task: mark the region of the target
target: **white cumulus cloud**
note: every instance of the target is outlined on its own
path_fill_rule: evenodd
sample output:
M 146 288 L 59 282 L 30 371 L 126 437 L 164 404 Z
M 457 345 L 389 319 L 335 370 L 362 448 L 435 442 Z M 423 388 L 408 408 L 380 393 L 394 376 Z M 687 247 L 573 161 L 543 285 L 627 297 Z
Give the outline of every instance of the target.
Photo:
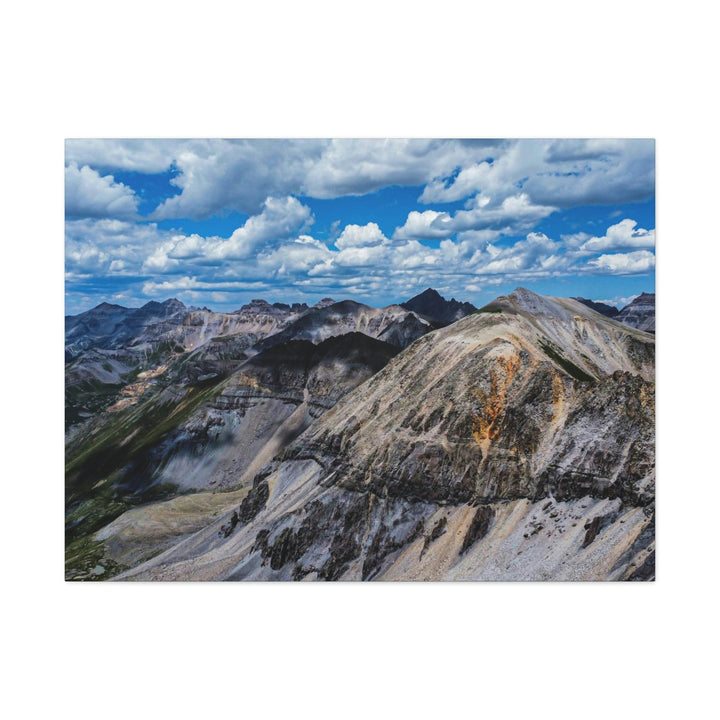
M 604 254 L 595 259 L 588 261 L 588 266 L 604 273 L 621 275 L 645 273 L 653 269 L 655 265 L 655 257 L 652 252 L 645 250 L 641 250 L 633 252 L 627 253 Z
M 491 231 L 497 234 L 503 233 L 509 235 L 518 234 L 530 230 L 541 220 L 555 211 L 555 207 L 535 205 L 525 193 L 507 196 L 499 203 L 493 202 L 487 195 L 478 195 L 473 198 L 467 209 L 458 211 L 453 215 L 432 210 L 422 212 L 410 211 L 404 225 L 396 229 L 393 237 L 397 239 L 413 238 L 418 239 L 447 238 L 454 234 L 481 231 Z
M 98 172 L 87 165 L 80 167 L 75 163 L 70 163 L 65 170 L 65 212 L 67 217 L 92 217 L 96 218 L 109 217 L 130 219 L 136 217 L 137 211 L 138 199 L 132 189 L 121 183 L 115 183 L 113 176 L 101 176 Z
M 355 248 L 378 245 L 386 241 L 385 237 L 377 224 L 372 222 L 363 226 L 352 224 L 346 226 L 335 242 L 336 247 L 341 250 L 348 248 Z
M 580 252 L 596 253 L 617 250 L 644 249 L 651 249 L 655 247 L 655 230 L 647 230 L 637 227 L 637 222 L 631 219 L 624 219 L 620 223 L 610 226 L 603 237 L 585 237 L 579 247 Z

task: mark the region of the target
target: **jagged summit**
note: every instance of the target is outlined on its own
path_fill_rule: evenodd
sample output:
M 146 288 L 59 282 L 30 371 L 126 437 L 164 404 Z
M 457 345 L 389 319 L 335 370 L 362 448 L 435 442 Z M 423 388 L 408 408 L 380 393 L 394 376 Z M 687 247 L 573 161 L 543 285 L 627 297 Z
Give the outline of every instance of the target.
M 162 306 L 171 307 L 175 308 L 182 309 L 186 308 L 185 304 L 177 298 L 171 298 L 162 302 Z
M 419 301 L 425 301 L 434 302 L 443 301 L 444 299 L 437 290 L 432 288 L 428 288 L 417 295 L 408 302 Z
M 239 311 L 258 310 L 270 310 L 274 307 L 269 302 L 264 299 L 252 299 L 250 302 L 242 306 Z
M 383 308 L 375 308 L 349 299 L 338 302 L 329 303 L 321 302 L 299 315 L 282 330 L 261 341 L 257 346 L 264 348 L 293 339 L 309 340 L 315 343 L 321 342 L 331 336 L 355 332 L 360 332 L 403 348 L 433 328 L 429 324 L 401 306 L 393 305 Z
M 278 302 L 274 302 L 276 303 L 272 303 L 272 307 L 282 310 L 290 312 L 303 312 L 309 309 L 308 305 L 305 303 L 294 303 L 290 304 Z
M 426 290 L 400 305 L 402 307 L 415 313 L 438 326 L 447 325 L 474 312 L 477 308 L 470 303 L 457 301 L 453 298 L 448 301 L 432 288 L 427 288 Z

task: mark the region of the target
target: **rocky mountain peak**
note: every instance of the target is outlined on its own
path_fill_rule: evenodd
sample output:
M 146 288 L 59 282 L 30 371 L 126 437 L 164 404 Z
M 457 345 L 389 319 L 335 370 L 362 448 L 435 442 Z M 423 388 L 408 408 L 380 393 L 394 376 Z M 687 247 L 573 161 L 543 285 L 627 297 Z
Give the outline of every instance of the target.
M 453 298 L 449 301 L 442 297 L 439 292 L 431 288 L 427 288 L 426 290 L 400 305 L 404 309 L 414 312 L 438 326 L 447 325 L 474 312 L 477 308 L 470 303 L 457 301 Z
M 183 310 L 187 307 L 179 300 L 175 298 L 170 298 L 161 304 L 167 309 L 176 310 Z
M 324 298 L 311 307 L 318 309 L 322 309 L 336 303 L 334 299 L 328 297 Z
M 110 310 L 125 309 L 122 306 L 105 302 L 102 302 L 92 310 Z
M 296 304 L 292 306 L 282 303 L 277 303 L 271 304 L 267 301 L 263 299 L 252 299 L 250 302 L 244 305 L 238 310 L 233 313 L 237 315 L 254 316 L 263 316 L 282 317 L 294 312 L 300 312 L 307 308 L 303 305 L 302 309 Z
M 517 287 L 508 297 L 516 309 L 527 312 L 533 315 L 542 315 L 550 317 L 563 317 L 567 314 L 567 310 L 554 298 L 540 295 L 523 287 Z
M 413 298 L 410 302 L 413 300 L 425 300 L 433 302 L 445 301 L 439 292 L 432 288 L 428 288 Z
M 647 332 L 655 333 L 655 293 L 643 293 L 621 310 L 616 319 L 625 324 Z
M 289 312 L 298 313 L 307 311 L 309 308 L 306 303 L 294 303 L 291 305 L 286 303 L 276 302 L 272 304 L 272 307 L 281 310 Z
M 252 299 L 249 304 L 243 305 L 241 309 L 255 309 L 268 310 L 272 308 L 272 305 L 264 299 Z
M 160 317 L 167 317 L 173 315 L 186 313 L 188 310 L 182 302 L 174 298 L 172 298 L 161 303 L 156 301 L 150 301 L 135 312 L 139 318 Z

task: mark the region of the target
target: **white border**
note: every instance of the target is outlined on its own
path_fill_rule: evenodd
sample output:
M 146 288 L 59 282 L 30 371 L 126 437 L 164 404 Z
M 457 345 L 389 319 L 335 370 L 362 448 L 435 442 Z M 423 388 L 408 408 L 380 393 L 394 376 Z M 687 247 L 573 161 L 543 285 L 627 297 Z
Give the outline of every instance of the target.
M 325 2 L 242 5 L 152 5 L 131 0 L 118 6 L 81 2 L 12 7 L 5 24 L 4 171 L 4 380 L 11 401 L 4 405 L 9 456 L 2 528 L 6 589 L 6 705 L 22 716 L 38 717 L 53 711 L 78 717 L 282 715 L 437 717 L 468 713 L 523 717 L 704 716 L 711 700 L 709 651 L 718 643 L 712 587 L 717 472 L 706 451 L 715 446 L 715 337 L 717 250 L 709 209 L 715 207 L 715 24 L 700 11 L 610 1 L 596 7 L 566 2 L 506 4 L 502 10 L 462 3 L 341 5 Z M 274 136 L 656 137 L 658 170 L 658 374 L 659 540 L 658 583 L 624 585 L 409 585 L 308 587 L 264 585 L 81 585 L 62 582 L 62 389 L 61 362 L 63 137 Z

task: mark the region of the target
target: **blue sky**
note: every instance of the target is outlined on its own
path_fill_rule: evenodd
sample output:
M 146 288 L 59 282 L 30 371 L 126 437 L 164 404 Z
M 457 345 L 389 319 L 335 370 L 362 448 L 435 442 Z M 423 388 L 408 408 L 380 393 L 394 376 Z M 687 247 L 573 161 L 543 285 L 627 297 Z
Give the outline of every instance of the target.
M 188 304 L 230 311 L 256 297 L 285 302 L 351 298 L 378 306 L 402 301 L 431 286 L 447 296 L 481 305 L 522 285 L 547 295 L 588 297 L 622 306 L 641 292 L 655 292 L 655 147 L 650 140 L 224 140 L 66 140 L 66 314 L 79 313 L 105 301 L 130 306 L 176 297 Z

